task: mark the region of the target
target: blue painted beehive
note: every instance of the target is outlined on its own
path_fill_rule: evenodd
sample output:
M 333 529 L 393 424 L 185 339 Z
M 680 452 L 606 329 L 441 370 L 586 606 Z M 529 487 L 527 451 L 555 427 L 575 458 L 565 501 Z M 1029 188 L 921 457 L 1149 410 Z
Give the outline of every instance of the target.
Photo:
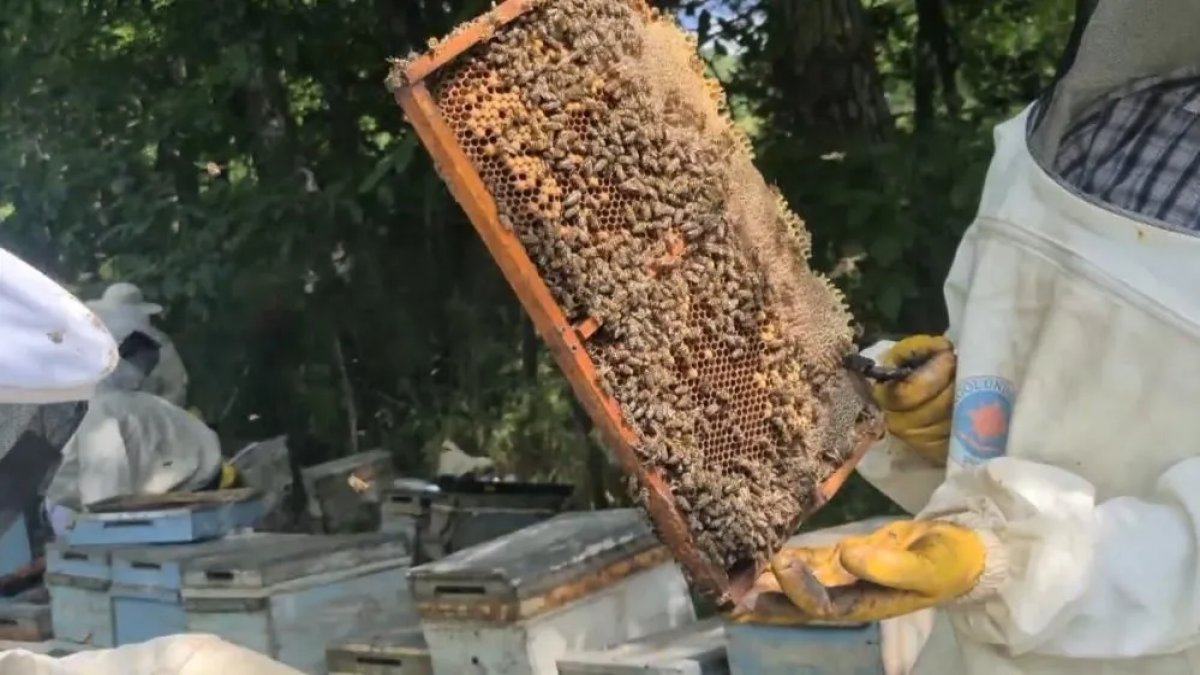
M 78 514 L 62 538 L 70 546 L 185 543 L 215 539 L 240 529 L 252 527 L 262 518 L 264 512 L 263 495 L 251 489 L 137 497 L 120 497 L 90 505 L 87 512 Z
M 108 593 L 111 582 L 110 547 L 89 547 L 72 549 L 59 542 L 47 543 L 45 582 L 50 595 L 52 629 L 57 640 L 92 647 L 111 647 L 113 643 L 111 609 Z
M 409 561 L 407 546 L 395 535 L 379 534 L 328 536 L 273 534 L 249 534 L 189 545 L 127 547 L 111 550 L 111 598 L 114 644 L 125 644 L 181 632 L 208 632 L 260 652 L 306 672 L 319 672 L 324 668 L 325 644 L 412 610 L 405 578 Z

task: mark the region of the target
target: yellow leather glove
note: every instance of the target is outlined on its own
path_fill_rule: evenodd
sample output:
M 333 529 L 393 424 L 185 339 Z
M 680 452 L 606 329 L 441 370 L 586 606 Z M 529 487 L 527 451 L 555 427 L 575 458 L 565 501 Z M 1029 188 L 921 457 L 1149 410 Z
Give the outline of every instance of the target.
M 795 547 L 781 551 L 732 615 L 734 621 L 787 625 L 821 622 L 870 622 L 898 616 L 947 603 L 971 591 L 985 570 L 986 550 L 982 539 L 973 530 L 943 521 L 905 521 L 894 522 L 868 535 L 845 538 L 833 546 L 811 548 Z
M 892 367 L 910 366 L 916 369 L 910 376 L 900 381 L 875 383 L 872 390 L 873 398 L 883 411 L 888 430 L 919 454 L 934 463 L 943 466 L 946 462 L 954 398 L 956 357 L 949 339 L 939 336 L 917 335 L 900 340 L 878 360 L 881 365 Z

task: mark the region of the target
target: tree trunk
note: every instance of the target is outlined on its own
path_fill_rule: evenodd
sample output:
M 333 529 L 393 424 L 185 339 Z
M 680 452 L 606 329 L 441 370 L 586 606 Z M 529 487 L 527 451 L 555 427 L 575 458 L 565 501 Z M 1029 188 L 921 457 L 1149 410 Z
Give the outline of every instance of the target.
M 946 111 L 952 116 L 957 116 L 961 109 L 961 98 L 958 92 L 956 76 L 959 63 L 957 43 L 947 21 L 943 0 L 916 0 L 918 26 L 916 39 L 914 43 L 915 57 L 914 61 L 915 119 L 917 129 L 922 130 L 931 126 L 935 116 L 934 90 L 935 84 L 940 82 Z
M 836 142 L 849 138 L 883 139 L 891 132 L 892 123 L 876 63 L 873 41 L 860 0 L 767 0 L 765 28 L 768 33 L 769 78 L 779 103 L 774 113 L 778 123 L 807 138 Z

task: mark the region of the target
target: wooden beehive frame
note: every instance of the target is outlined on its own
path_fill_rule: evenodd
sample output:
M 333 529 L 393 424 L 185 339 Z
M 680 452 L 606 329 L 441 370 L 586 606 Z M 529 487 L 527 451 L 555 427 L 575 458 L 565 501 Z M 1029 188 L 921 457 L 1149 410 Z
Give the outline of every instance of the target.
M 584 346 L 600 327 L 596 320 L 588 319 L 575 324 L 569 322 L 516 235 L 501 225 L 497 204 L 444 117 L 424 80 L 476 45 L 487 40 L 496 31 L 538 4 L 538 0 L 507 0 L 488 13 L 460 28 L 425 54 L 407 63 L 402 72 L 392 74 L 395 99 L 435 162 L 436 169 L 466 213 L 570 383 L 574 392 L 619 462 L 624 473 L 634 477 L 645 490 L 645 507 L 660 537 L 700 589 L 711 594 L 722 607 L 735 603 L 750 587 L 766 561 L 758 561 L 754 569 L 724 570 L 710 564 L 695 546 L 686 521 L 675 506 L 671 491 L 658 469 L 643 465 L 635 450 L 638 434 L 624 422 L 617 402 L 600 389 L 596 367 Z M 868 448 L 883 433 L 876 423 L 861 429 L 850 458 L 822 483 L 818 507 L 836 493 Z

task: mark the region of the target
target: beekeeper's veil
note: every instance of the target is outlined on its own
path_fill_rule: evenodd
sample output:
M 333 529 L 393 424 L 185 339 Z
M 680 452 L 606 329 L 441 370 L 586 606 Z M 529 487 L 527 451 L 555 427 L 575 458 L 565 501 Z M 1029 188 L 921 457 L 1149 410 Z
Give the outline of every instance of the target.
M 1077 0 L 1076 22 L 1055 83 L 1030 117 L 1029 148 L 1034 157 L 1045 170 L 1051 167 L 1064 134 L 1091 103 L 1131 82 L 1148 77 L 1175 75 L 1185 76 L 1200 73 L 1200 35 L 1197 30 L 1200 13 L 1200 0 Z

